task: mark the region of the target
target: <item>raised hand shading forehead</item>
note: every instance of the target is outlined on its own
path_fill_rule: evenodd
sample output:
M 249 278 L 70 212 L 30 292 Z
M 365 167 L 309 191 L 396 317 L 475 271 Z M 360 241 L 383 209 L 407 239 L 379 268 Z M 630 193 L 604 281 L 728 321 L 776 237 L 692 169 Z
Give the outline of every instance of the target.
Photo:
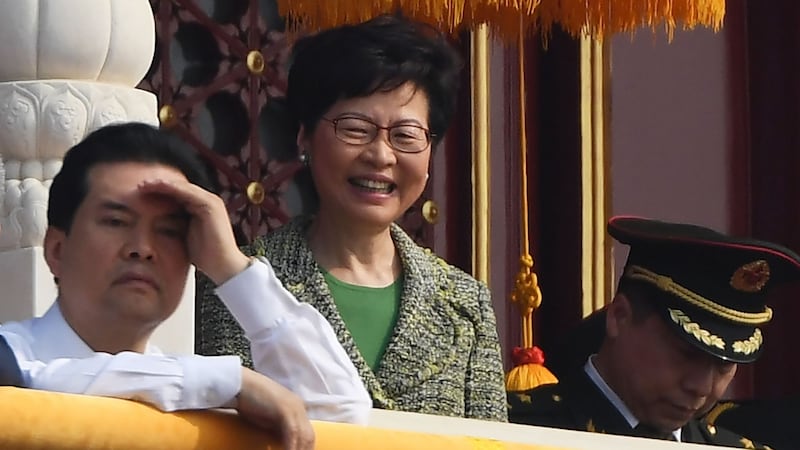
M 94 186 L 91 192 L 84 201 L 84 206 L 90 214 L 120 214 L 130 218 L 149 217 L 160 222 L 166 221 L 178 224 L 186 222 L 188 214 L 183 204 L 177 199 L 167 195 L 141 191 L 141 183 L 137 181 L 136 177 L 127 179 L 124 175 L 118 184 L 111 186 Z M 103 184 L 108 183 L 110 179 L 105 179 Z

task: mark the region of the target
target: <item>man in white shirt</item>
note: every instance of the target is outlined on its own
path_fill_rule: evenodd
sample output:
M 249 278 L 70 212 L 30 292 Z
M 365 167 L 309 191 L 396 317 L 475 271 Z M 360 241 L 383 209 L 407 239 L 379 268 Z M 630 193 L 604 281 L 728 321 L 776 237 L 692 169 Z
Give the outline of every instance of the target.
M 308 305 L 301 305 L 280 285 L 267 261 L 250 259 L 238 250 L 222 199 L 210 191 L 210 184 L 203 166 L 190 148 L 173 136 L 144 124 L 131 123 L 108 126 L 96 131 L 67 152 L 62 168 L 51 185 L 48 212 L 49 224 L 44 243 L 45 257 L 58 285 L 59 297 L 43 317 L 1 326 L 0 333 L 13 351 L 26 387 L 137 400 L 166 411 L 234 406 L 243 417 L 261 426 L 279 430 L 286 449 L 313 449 L 314 435 L 308 418 L 365 423 L 372 405 L 356 371 L 326 320 Z M 194 264 L 219 286 L 219 294 L 246 331 L 256 353 L 263 355 L 256 369 L 264 375 L 243 367 L 236 356 L 164 355 L 148 342 L 153 331 L 175 311 L 181 298 L 190 264 Z
M 513 422 L 676 441 L 745 448 L 765 448 L 732 432 L 697 419 L 715 405 L 732 380 L 738 364 L 753 362 L 762 351 L 763 338 L 760 327 L 770 321 L 773 312 L 765 303 L 769 291 L 779 284 L 800 281 L 800 256 L 785 247 L 767 242 L 730 237 L 703 227 L 631 217 L 616 217 L 609 220 L 608 231 L 613 237 L 631 248 L 617 293 L 604 312 L 604 336 L 595 336 L 599 349 L 584 364 L 561 372 L 559 383 L 543 386 L 524 392 L 509 394 L 509 418 Z M 595 325 L 596 317 L 586 324 Z

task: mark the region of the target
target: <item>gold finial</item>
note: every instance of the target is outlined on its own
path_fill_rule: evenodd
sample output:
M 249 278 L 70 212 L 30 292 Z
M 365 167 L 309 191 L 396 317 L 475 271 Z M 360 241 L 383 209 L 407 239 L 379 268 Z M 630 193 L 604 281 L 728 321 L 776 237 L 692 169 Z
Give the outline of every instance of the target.
M 256 205 L 260 204 L 264 201 L 265 197 L 265 191 L 261 183 L 255 181 L 251 181 L 248 185 L 246 189 L 246 193 L 249 200 L 252 204 Z
M 264 58 L 261 52 L 257 50 L 252 50 L 247 54 L 246 63 L 247 67 L 250 72 L 254 75 L 260 75 L 263 71 L 265 67 L 265 63 Z
M 163 105 L 160 109 L 158 114 L 159 120 L 162 126 L 166 128 L 170 128 L 174 126 L 177 122 L 177 116 L 174 109 L 172 105 Z
M 439 220 L 439 210 L 438 205 L 434 200 L 428 200 L 423 203 L 422 208 L 422 214 L 424 218 L 428 223 L 433 224 L 437 224 Z

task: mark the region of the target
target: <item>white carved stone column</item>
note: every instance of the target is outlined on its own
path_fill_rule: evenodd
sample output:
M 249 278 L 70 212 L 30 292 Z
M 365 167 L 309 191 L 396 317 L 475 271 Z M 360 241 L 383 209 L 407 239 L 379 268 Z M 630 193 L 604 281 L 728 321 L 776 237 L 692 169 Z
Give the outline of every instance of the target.
M 0 2 L 0 158 L 5 170 L 0 172 L 0 322 L 23 319 L 43 314 L 55 298 L 57 291 L 42 253 L 42 243 L 47 224 L 46 212 L 50 183 L 60 167 L 65 152 L 93 130 L 113 122 L 134 121 L 158 125 L 156 95 L 135 88 L 147 72 L 154 54 L 155 30 L 150 4 L 147 0 L 14 0 Z M 155 337 L 156 344 L 168 351 L 193 352 L 194 282 L 191 276 L 181 306 Z

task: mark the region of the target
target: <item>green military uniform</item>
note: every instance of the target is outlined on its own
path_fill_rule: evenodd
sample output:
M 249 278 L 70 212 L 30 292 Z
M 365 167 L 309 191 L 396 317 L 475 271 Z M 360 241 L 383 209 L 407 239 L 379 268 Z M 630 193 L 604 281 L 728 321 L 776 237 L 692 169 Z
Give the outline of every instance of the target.
M 800 281 L 800 256 L 783 246 L 761 241 L 735 238 L 699 226 L 663 222 L 633 217 L 615 217 L 609 221 L 608 230 L 612 237 L 631 247 L 620 285 L 621 293 L 633 288 L 652 315 L 656 314 L 669 330 L 699 350 L 721 361 L 732 363 L 748 363 L 757 359 L 763 349 L 763 337 L 760 327 L 770 321 L 773 312 L 765 303 L 767 291 L 778 284 Z M 528 391 L 508 394 L 509 421 L 518 423 L 650 438 L 675 439 L 674 434 L 646 430 L 646 423 L 634 428 L 629 424 L 637 422 L 631 411 L 626 411 L 631 422 L 621 412 L 625 407 L 625 401 L 616 397 L 592 365 L 583 366 L 589 354 L 598 351 L 613 361 L 617 368 L 639 369 L 636 361 L 605 353 L 599 342 L 605 339 L 614 346 L 614 340 L 604 336 L 604 320 L 597 316 L 587 322 L 586 336 L 594 336 L 591 341 L 572 346 L 574 355 L 561 355 L 558 384 L 546 385 Z M 743 448 L 767 448 L 715 424 L 697 420 L 691 420 L 680 429 L 680 441 Z

